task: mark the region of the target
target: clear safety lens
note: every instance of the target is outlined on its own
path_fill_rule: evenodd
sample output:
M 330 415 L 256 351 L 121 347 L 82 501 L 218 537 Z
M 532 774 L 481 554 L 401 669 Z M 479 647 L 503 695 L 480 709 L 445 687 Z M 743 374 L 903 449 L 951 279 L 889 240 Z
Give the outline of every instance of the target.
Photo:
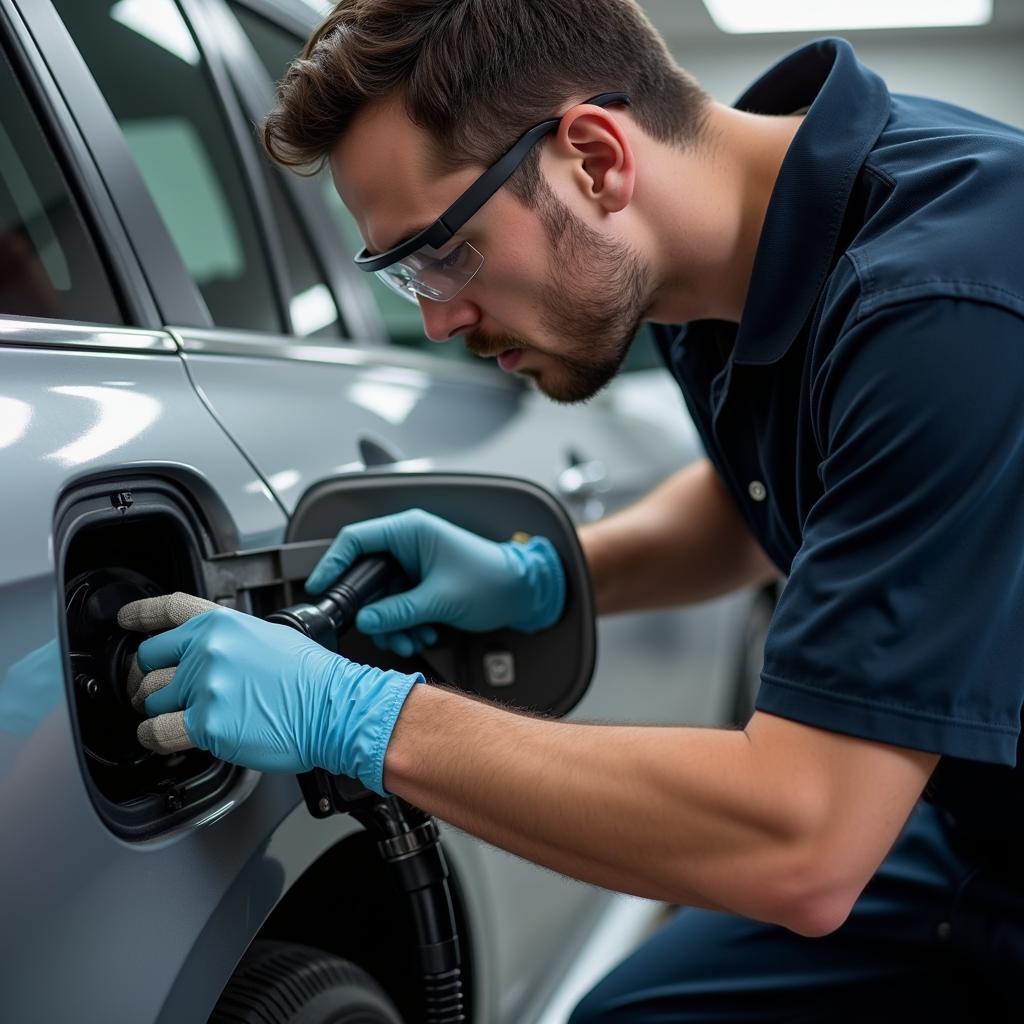
M 417 295 L 439 302 L 448 301 L 460 292 L 476 275 L 483 263 L 483 256 L 470 243 L 464 242 L 443 255 L 429 247 L 425 247 L 384 269 L 376 272 L 376 276 L 397 293 L 412 302 L 417 302 Z

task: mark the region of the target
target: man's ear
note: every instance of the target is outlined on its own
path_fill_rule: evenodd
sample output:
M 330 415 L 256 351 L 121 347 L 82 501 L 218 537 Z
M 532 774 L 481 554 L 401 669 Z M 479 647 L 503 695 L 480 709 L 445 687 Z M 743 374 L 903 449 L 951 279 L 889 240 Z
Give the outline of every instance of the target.
M 623 126 L 615 114 L 595 105 L 579 104 L 565 113 L 557 131 L 556 149 L 559 159 L 571 161 L 573 179 L 590 200 L 597 201 L 607 214 L 622 211 L 631 201 L 635 185 L 635 160 L 633 151 Z

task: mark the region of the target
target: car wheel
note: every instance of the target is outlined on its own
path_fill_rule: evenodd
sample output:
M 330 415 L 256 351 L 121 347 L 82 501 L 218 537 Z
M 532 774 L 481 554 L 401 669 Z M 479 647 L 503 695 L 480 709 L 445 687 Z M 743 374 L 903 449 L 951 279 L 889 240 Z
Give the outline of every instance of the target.
M 292 943 L 259 940 L 251 945 L 226 986 L 207 1024 L 402 1024 L 402 1018 L 385 992 L 365 971 L 350 962 L 319 949 Z
M 736 672 L 731 720 L 736 725 L 745 726 L 753 713 L 756 697 L 759 689 L 765 643 L 771 618 L 777 601 L 777 591 L 774 584 L 759 591 L 753 601 L 743 630 L 740 655 Z

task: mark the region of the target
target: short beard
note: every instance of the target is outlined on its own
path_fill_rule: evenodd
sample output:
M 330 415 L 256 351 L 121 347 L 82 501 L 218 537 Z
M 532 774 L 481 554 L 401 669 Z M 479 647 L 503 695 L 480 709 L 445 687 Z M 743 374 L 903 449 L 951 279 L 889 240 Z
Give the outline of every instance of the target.
M 532 202 L 552 246 L 552 278 L 541 293 L 541 324 L 547 333 L 564 341 L 568 352 L 545 355 L 557 362 L 560 372 L 525 371 L 546 395 L 557 402 L 569 404 L 586 402 L 601 392 L 617 374 L 643 321 L 648 293 L 649 274 L 641 258 L 625 244 L 613 242 L 592 229 L 559 200 L 547 183 L 542 180 Z M 466 339 L 471 352 L 532 348 L 524 339 L 506 335 L 498 337 L 472 336 Z

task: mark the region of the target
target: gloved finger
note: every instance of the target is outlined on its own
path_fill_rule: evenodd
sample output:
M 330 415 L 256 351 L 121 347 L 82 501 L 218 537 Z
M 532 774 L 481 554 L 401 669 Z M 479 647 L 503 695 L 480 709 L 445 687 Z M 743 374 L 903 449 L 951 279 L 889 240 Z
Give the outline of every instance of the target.
M 144 703 L 147 697 L 168 685 L 172 680 L 178 666 L 157 669 L 140 677 L 134 692 L 129 690 L 129 699 L 134 709 L 141 714 L 145 713 L 144 708 Z
M 137 654 L 133 654 L 129 668 L 126 684 L 126 690 L 129 700 L 132 702 L 145 673 L 141 669 L 138 664 Z
M 398 631 L 397 632 L 375 635 L 371 637 L 376 647 L 382 651 L 396 654 L 403 657 L 409 657 L 422 649 L 423 645 L 408 632 Z
M 395 551 L 395 527 L 410 515 L 406 512 L 367 520 L 344 527 L 339 533 L 311 572 L 305 583 L 307 593 L 316 594 L 322 591 L 346 571 L 359 556 L 385 552 L 394 554 L 408 572 L 409 568 L 404 562 L 399 551 Z
M 355 560 L 361 553 L 357 538 L 353 535 L 351 527 L 345 527 L 334 539 L 327 550 L 314 567 L 304 583 L 305 590 L 311 595 L 319 594 L 337 579 Z
M 191 748 L 195 746 L 185 727 L 183 710 L 145 720 L 137 727 L 137 737 L 141 745 L 157 753 L 168 754 Z
M 416 627 L 410 631 L 414 639 L 419 645 L 419 649 L 430 647 L 437 643 L 438 637 L 436 629 L 430 625 L 422 625 Z
M 151 692 L 140 701 L 141 705 L 139 710 L 150 718 L 178 711 L 184 711 L 186 704 L 186 698 L 183 692 L 182 676 L 172 672 L 170 678 L 162 685 L 155 685 Z M 145 675 L 143 685 L 150 676 L 154 676 L 156 672 Z
M 400 636 L 407 637 L 412 645 L 411 653 L 415 654 L 427 647 L 432 647 L 437 641 L 437 631 L 431 626 L 414 626 L 411 630 L 407 630 L 394 636 Z M 409 658 L 409 653 L 403 655 Z
M 375 637 L 375 641 L 380 639 L 379 647 L 404 657 L 410 657 L 437 642 L 437 631 L 431 626 L 418 626 L 406 631 L 398 631 Z
M 388 634 L 388 646 L 392 652 L 402 657 L 410 657 L 420 649 L 416 641 L 407 633 L 399 631 L 394 633 Z
M 417 650 L 423 650 L 424 647 L 432 647 L 437 641 L 437 631 L 431 626 L 415 626 L 408 632 L 412 638 Z
M 213 604 L 210 609 L 204 610 L 201 614 L 197 614 L 181 625 L 145 639 L 139 646 L 136 653 L 139 668 L 146 673 L 158 668 L 163 668 L 179 664 L 192 639 L 205 623 L 205 616 L 212 614 L 228 614 L 229 610 Z
M 357 614 L 355 624 L 360 631 L 371 634 L 388 633 L 407 630 L 431 621 L 436 617 L 430 606 L 429 591 L 426 585 L 422 583 L 409 590 L 383 598 L 363 607 Z
M 119 610 L 117 617 L 118 624 L 124 629 L 145 632 L 159 632 L 182 624 L 194 616 L 203 612 L 219 606 L 212 602 L 190 594 L 177 592 L 172 594 L 136 600 L 125 605 Z

